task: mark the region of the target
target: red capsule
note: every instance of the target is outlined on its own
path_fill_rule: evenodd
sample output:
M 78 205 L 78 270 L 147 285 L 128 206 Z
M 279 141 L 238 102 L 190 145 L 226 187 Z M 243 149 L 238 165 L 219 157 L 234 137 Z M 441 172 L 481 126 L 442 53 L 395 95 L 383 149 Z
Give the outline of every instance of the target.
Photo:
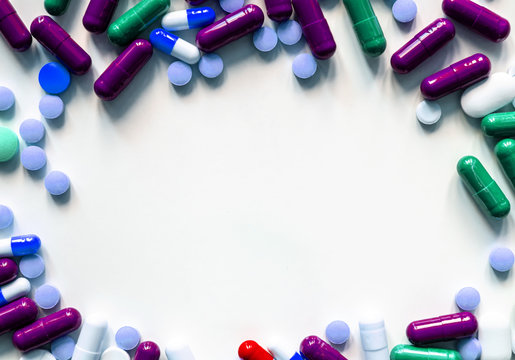
M 12 5 L 9 0 L 0 0 L 0 31 L 13 49 L 17 51 L 25 51 L 31 46 L 32 40 L 32 36 Z
M 259 344 L 251 340 L 247 340 L 241 344 L 238 350 L 238 356 L 243 360 L 274 360 L 273 356 L 259 345 Z

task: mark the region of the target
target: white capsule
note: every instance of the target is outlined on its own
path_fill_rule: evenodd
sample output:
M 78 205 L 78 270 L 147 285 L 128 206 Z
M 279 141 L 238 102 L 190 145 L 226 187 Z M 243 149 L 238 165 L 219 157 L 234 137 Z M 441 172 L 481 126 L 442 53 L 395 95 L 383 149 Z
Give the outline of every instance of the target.
M 483 360 L 510 360 L 512 351 L 510 321 L 508 316 L 503 315 L 496 313 L 487 313 L 479 317 L 478 339 L 479 339 L 482 349 L 481 358 Z
M 195 360 L 195 358 L 190 348 L 186 345 L 182 345 L 174 344 L 175 345 L 168 346 L 165 350 L 166 356 L 168 360 Z
M 26 295 L 30 292 L 31 287 L 30 282 L 25 278 L 21 277 L 1 287 L 0 288 L 0 307 L 12 301 L 22 297 Z
M 149 38 L 152 45 L 159 50 L 165 53 L 173 56 L 189 64 L 194 64 L 198 62 L 200 58 L 200 52 L 198 48 L 173 34 L 158 28 L 151 32 Z
M 362 348 L 365 354 L 366 360 L 390 360 L 387 338 L 385 327 L 383 319 L 377 318 L 373 319 L 361 320 L 359 323 L 360 335 Z
M 71 360 L 98 360 L 101 355 L 101 347 L 108 325 L 106 320 L 98 316 L 96 317 L 89 317 L 84 322 Z
M 56 360 L 54 356 L 49 352 L 46 350 L 38 349 L 30 351 L 24 354 L 20 357 L 20 360 Z
M 130 358 L 127 352 L 115 346 L 114 346 L 107 348 L 102 354 L 100 359 L 103 360 L 130 360 Z

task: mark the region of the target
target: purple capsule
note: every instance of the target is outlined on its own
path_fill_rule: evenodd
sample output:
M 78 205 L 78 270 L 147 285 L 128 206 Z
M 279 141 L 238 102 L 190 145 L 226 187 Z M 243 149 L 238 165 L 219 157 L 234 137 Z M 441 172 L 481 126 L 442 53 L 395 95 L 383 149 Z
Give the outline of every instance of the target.
M 0 0 L 0 31 L 13 49 L 20 52 L 28 49 L 31 45 L 32 41 L 32 37 L 29 31 L 18 15 L 16 11 L 9 0 Z
M 0 308 L 0 335 L 16 330 L 31 323 L 36 320 L 38 313 L 38 308 L 34 301 L 26 297 L 23 297 Z
M 151 341 L 145 341 L 140 344 L 137 349 L 135 355 L 134 360 L 159 360 L 160 356 L 160 350 L 157 344 Z
M 308 360 L 347 360 L 346 358 L 330 345 L 318 337 L 316 336 L 307 336 L 301 343 L 300 347 L 300 351 L 304 357 Z
M 93 33 L 101 33 L 105 32 L 111 20 L 119 0 L 90 0 L 82 21 L 85 28 L 89 31 Z
M 275 21 L 280 22 L 287 20 L 291 16 L 292 12 L 292 7 L 291 0 L 265 0 L 265 5 L 267 10 L 267 14 L 269 18 Z
M 7 258 L 3 258 L 1 259 L 0 260 L 0 285 L 6 284 L 7 283 L 15 279 L 18 274 L 18 267 L 16 263 L 12 260 Z
M 471 336 L 477 331 L 478 323 L 474 315 L 469 312 L 461 312 L 454 314 L 447 315 L 421 320 L 415 321 L 409 324 L 406 330 L 407 336 L 410 342 L 416 345 L 420 345 L 443 341 L 453 340 Z

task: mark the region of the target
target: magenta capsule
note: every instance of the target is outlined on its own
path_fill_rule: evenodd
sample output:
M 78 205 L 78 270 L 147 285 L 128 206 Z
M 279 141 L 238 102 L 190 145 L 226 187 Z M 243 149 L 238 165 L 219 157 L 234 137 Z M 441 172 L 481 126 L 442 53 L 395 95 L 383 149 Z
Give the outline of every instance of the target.
M 31 33 L 41 45 L 54 55 L 67 67 L 74 73 L 78 75 L 82 75 L 88 71 L 91 65 L 91 58 L 70 36 L 64 29 L 48 16 L 39 16 L 31 23 Z
M 193 6 L 197 6 L 203 3 L 208 0 L 184 0 L 188 3 Z
M 93 33 L 101 33 L 105 32 L 111 20 L 119 0 L 90 0 L 82 21 L 85 28 L 89 31 Z
M 307 336 L 301 343 L 300 347 L 300 351 L 304 356 L 308 360 L 346 360 L 346 358 L 330 345 L 318 337 L 316 336 Z
M 196 37 L 196 43 L 199 49 L 205 52 L 212 52 L 219 48 L 244 36 L 260 28 L 264 21 L 264 15 L 262 11 L 257 5 L 250 4 L 228 15 L 199 31 Z
M 292 12 L 292 7 L 291 0 L 265 0 L 265 5 L 267 10 L 267 14 L 269 18 L 275 21 L 280 22 L 287 20 L 291 16 Z
M 502 17 L 488 9 L 470 0 L 444 0 L 442 4 L 442 8 L 445 14 L 450 17 L 468 27 L 479 34 L 494 42 L 500 42 L 507 38 L 510 32 L 510 23 Z
M 490 71 L 491 64 L 487 56 L 478 53 L 469 57 L 457 62 L 442 70 L 425 78 L 421 83 L 420 87 L 423 97 L 429 100 L 436 100 L 453 92 L 467 87 L 487 77 Z
M 135 354 L 134 359 L 135 360 L 159 360 L 160 356 L 160 350 L 157 344 L 151 341 L 145 341 L 147 342 L 142 342 L 138 347 Z
M 314 56 L 320 59 L 326 59 L 332 56 L 336 49 L 336 44 L 328 24 L 324 16 L 317 0 L 292 0 L 293 7 L 296 13 L 305 38 Z
M 0 260 L 0 285 L 6 284 L 7 283 L 15 279 L 18 274 L 18 267 L 16 263 L 12 260 L 7 258 L 3 258 L 1 259 Z
M 451 20 L 440 18 L 434 21 L 418 33 L 409 41 L 391 56 L 391 65 L 394 71 L 402 74 L 410 72 L 427 59 L 433 55 L 447 43 L 455 37 L 455 28 Z
M 26 297 L 23 297 L 8 304 L 0 308 L 0 335 L 19 329 L 36 320 L 38 313 L 38 308 L 34 301 Z
M 32 37 L 29 31 L 18 15 L 16 11 L 9 0 L 0 0 L 0 31 L 13 49 L 20 52 L 28 49 L 31 45 L 32 41 Z
M 406 330 L 407 336 L 410 342 L 416 345 L 421 345 L 435 342 L 453 340 L 465 337 L 470 337 L 477 331 L 478 323 L 474 315 L 469 312 L 462 312 L 454 314 L 447 315 L 421 320 L 415 321 L 409 324 Z

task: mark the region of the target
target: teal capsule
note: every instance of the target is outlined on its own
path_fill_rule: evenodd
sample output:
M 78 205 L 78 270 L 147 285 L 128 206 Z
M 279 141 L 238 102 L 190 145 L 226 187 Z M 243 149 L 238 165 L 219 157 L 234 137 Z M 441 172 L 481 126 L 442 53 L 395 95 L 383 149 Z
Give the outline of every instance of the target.
M 484 212 L 489 214 L 494 217 L 499 218 L 506 216 L 510 210 L 510 203 L 498 185 L 486 170 L 478 159 L 473 156 L 464 156 L 458 161 L 457 170 L 466 187 L 472 195 L 475 201 Z
M 46 10 L 50 15 L 57 16 L 64 14 L 64 13 L 68 7 L 70 0 L 45 0 L 44 2 L 44 6 Z
M 510 137 L 515 136 L 515 112 L 507 112 L 503 113 L 495 113 L 488 115 L 483 118 L 481 123 L 481 127 L 485 135 L 489 136 L 502 137 Z
M 499 141 L 495 147 L 495 153 L 502 167 L 505 174 L 515 188 L 515 140 L 511 139 L 504 139 Z
M 457 351 L 448 349 L 432 348 L 421 348 L 410 345 L 396 345 L 392 350 L 390 354 L 390 359 L 393 360 L 462 360 L 461 355 Z

